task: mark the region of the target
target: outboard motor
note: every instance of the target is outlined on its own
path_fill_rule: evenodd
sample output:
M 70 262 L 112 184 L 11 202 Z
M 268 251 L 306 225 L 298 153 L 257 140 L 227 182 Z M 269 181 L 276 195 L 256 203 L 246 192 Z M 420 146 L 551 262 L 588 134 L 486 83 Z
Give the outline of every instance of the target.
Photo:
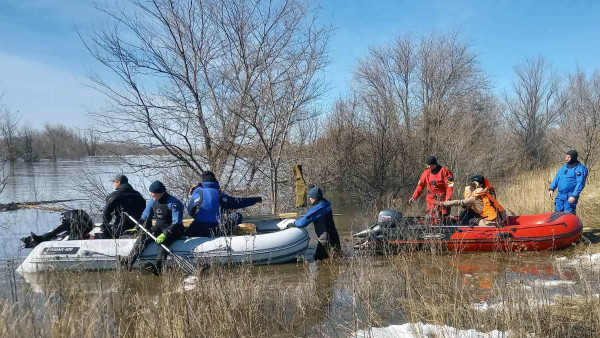
M 400 225 L 402 220 L 402 213 L 394 210 L 381 210 L 378 216 L 377 222 L 380 226 L 388 228 L 391 228 L 396 227 Z
M 402 213 L 394 210 L 382 210 L 378 216 L 377 223 L 373 224 L 367 229 L 353 235 L 354 237 L 363 238 L 376 237 L 380 235 L 388 229 L 395 228 L 401 225 L 402 217 Z

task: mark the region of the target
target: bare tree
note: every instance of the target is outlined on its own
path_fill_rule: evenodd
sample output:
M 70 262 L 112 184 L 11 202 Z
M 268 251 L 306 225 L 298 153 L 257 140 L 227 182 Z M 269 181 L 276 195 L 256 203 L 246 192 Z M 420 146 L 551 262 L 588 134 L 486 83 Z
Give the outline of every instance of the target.
M 19 113 L 14 113 L 7 108 L 3 103 L 3 99 L 4 93 L 0 93 L 0 135 L 2 142 L 2 158 L 11 162 L 16 160 L 19 156 L 17 141 L 18 141 L 18 127 L 20 119 Z
M 560 124 L 559 137 L 560 147 L 563 151 L 567 148 L 576 148 L 583 155 L 579 158 L 591 169 L 596 164 L 598 153 L 600 150 L 600 72 L 596 71 L 588 80 L 585 73 L 580 71 L 569 77 L 569 85 L 567 93 L 568 99 L 568 104 Z
M 101 139 L 106 142 L 127 144 L 136 143 L 147 149 L 144 155 L 153 160 L 144 165 L 155 168 L 187 167 L 197 174 L 206 168 L 214 171 L 225 188 L 246 183 L 242 174 L 256 173 L 265 158 L 268 168 L 262 172 L 271 182 L 273 210 L 277 208 L 277 186 L 282 154 L 293 125 L 309 115 L 311 103 L 322 94 L 323 87 L 316 75 L 325 65 L 325 46 L 329 31 L 312 20 L 310 8 L 306 0 L 249 1 L 225 0 L 191 1 L 177 0 L 162 0 L 140 1 L 132 0 L 130 8 L 101 8 L 109 20 L 107 25 L 85 41 L 86 45 L 93 56 L 116 75 L 119 80 L 116 84 L 96 76 L 92 77 L 93 85 L 108 96 L 112 103 L 110 108 L 93 114 L 102 130 Z M 256 146 L 263 149 L 258 158 L 248 158 L 248 154 L 255 154 Z
M 238 94 L 241 99 L 239 106 L 231 109 L 249 128 L 247 137 L 262 149 L 261 156 L 266 159 L 267 169 L 261 172 L 270 182 L 271 211 L 275 213 L 278 209 L 279 197 L 280 169 L 286 156 L 285 150 L 289 147 L 289 139 L 295 125 L 302 121 L 315 116 L 311 106 L 324 92 L 325 84 L 319 74 L 327 63 L 325 47 L 329 36 L 329 29 L 317 24 L 310 14 L 308 3 L 301 1 L 262 2 L 223 2 L 227 13 L 225 25 L 231 38 L 230 44 L 237 46 L 230 59 L 235 60 L 237 66 L 232 77 L 233 88 L 242 88 Z
M 481 145 L 489 143 L 490 135 L 489 130 L 494 130 L 496 102 L 489 93 L 489 84 L 468 44 L 460 40 L 457 34 L 436 34 L 415 39 L 407 35 L 398 37 L 389 47 L 372 48 L 368 56 L 359 62 L 355 75 L 355 95 L 359 98 L 360 106 L 361 126 L 365 133 L 364 141 L 359 148 L 366 165 L 356 167 L 363 184 L 355 183 L 364 188 L 371 187 L 370 195 L 377 198 L 389 193 L 394 197 L 414 187 L 424 155 L 435 154 L 449 166 L 466 168 L 471 162 L 469 154 L 480 149 Z M 488 131 L 487 135 L 481 136 L 484 130 Z
M 89 128 L 87 129 L 79 130 L 78 137 L 83 143 L 85 147 L 87 157 L 88 156 L 94 156 L 98 155 L 99 151 L 99 135 L 97 131 L 93 128 Z
M 545 163 L 547 157 L 548 143 L 546 139 L 549 129 L 557 123 L 560 116 L 566 108 L 567 100 L 562 88 L 560 78 L 556 72 L 542 57 L 528 60 L 522 65 L 515 68 L 516 79 L 513 85 L 513 91 L 510 95 L 505 92 L 505 102 L 507 107 L 506 116 L 510 124 L 512 131 L 519 141 L 520 150 L 525 165 L 530 169 Z
M 149 158 L 158 153 L 148 165 L 157 168 L 167 168 L 185 166 L 199 172 L 205 169 L 212 169 L 218 175 L 222 175 L 228 164 L 233 171 L 235 155 L 242 147 L 237 138 L 242 131 L 238 118 L 228 110 L 237 98 L 227 78 L 236 64 L 227 58 L 229 52 L 237 47 L 227 43 L 228 37 L 222 26 L 224 13 L 220 1 L 171 1 L 155 0 L 146 2 L 131 1 L 132 8 L 98 8 L 110 19 L 105 28 L 98 31 L 85 42 L 93 56 L 117 76 L 119 83 L 115 84 L 96 76 L 91 78 L 95 87 L 107 95 L 113 104 L 109 109 L 92 114 L 103 129 L 102 138 L 107 142 L 125 144 L 137 143 L 150 151 L 145 154 Z M 156 149 L 165 151 L 152 152 Z
M 9 111 L 9 110 L 5 105 L 3 101 L 4 94 L 3 91 L 0 95 L 0 137 L 2 137 L 2 141 L 0 151 L 0 194 L 3 192 L 12 174 L 12 168 L 9 162 L 13 161 L 17 158 L 16 143 L 16 128 L 18 124 L 18 116 Z
M 36 147 L 40 152 L 42 157 L 48 158 L 54 161 L 61 159 L 70 159 L 82 157 L 86 155 L 85 145 L 82 139 L 77 134 L 75 130 L 60 124 L 55 124 L 45 123 L 43 132 L 41 134 L 38 141 Z
M 470 115 L 478 103 L 478 97 L 489 88 L 489 83 L 480 67 L 475 54 L 471 50 L 471 45 L 460 40 L 458 34 L 434 35 L 428 37 L 422 37 L 420 43 L 418 69 L 418 85 L 417 89 L 422 128 L 419 133 L 423 138 L 423 155 L 433 154 L 443 154 L 447 144 L 441 134 L 445 136 L 454 130 L 451 117 L 458 115 Z
M 25 125 L 20 131 L 21 148 L 20 152 L 22 157 L 25 162 L 32 162 L 37 160 L 38 156 L 34 149 L 34 139 L 37 138 L 39 139 L 38 135 L 39 133 L 34 130 L 29 126 Z

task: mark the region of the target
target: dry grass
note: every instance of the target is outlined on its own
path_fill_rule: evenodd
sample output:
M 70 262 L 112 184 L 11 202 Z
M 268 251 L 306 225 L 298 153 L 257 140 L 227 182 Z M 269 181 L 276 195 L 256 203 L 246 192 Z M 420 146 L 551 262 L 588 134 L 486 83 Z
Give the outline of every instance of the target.
M 17 299 L 1 301 L 0 336 L 83 337 L 232 337 L 303 336 L 346 337 L 361 329 L 410 322 L 442 324 L 464 329 L 473 328 L 485 332 L 497 329 L 510 332 L 517 337 L 533 336 L 556 337 L 591 337 L 600 335 L 600 304 L 598 300 L 598 272 L 583 269 L 567 277 L 578 281 L 578 287 L 570 287 L 558 297 L 543 286 L 532 285 L 530 277 L 511 274 L 509 267 L 526 260 L 528 254 L 510 253 L 493 253 L 484 257 L 487 274 L 471 275 L 464 267 L 479 262 L 484 256 L 456 253 L 408 252 L 401 255 L 378 257 L 355 256 L 342 261 L 299 265 L 296 278 L 288 279 L 272 270 L 247 267 L 215 268 L 201 275 L 195 289 L 183 290 L 183 276 L 173 273 L 160 278 L 134 273 L 115 272 L 112 283 L 91 289 L 75 275 L 55 274 L 44 277 L 41 294 L 24 289 Z M 483 312 L 475 307 L 483 300 L 493 305 Z M 555 266 L 557 276 L 562 279 L 562 267 Z

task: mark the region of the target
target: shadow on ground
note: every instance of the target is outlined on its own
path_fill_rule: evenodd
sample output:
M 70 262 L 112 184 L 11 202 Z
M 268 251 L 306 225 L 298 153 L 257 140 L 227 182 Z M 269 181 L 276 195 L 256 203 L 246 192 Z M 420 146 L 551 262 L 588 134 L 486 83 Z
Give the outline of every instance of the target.
M 587 229 L 583 231 L 583 236 L 589 240 L 591 244 L 596 244 L 600 243 L 600 228 L 594 228 L 592 229 Z

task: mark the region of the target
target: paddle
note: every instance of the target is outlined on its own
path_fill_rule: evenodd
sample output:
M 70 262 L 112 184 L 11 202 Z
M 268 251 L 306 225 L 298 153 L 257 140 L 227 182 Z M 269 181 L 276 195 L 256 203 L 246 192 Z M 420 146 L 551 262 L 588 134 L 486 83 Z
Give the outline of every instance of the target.
M 182 270 L 188 274 L 196 274 L 198 270 L 194 266 L 183 258 L 176 254 L 171 251 L 168 247 L 161 243 L 162 244 L 158 244 L 169 253 L 173 258 L 177 264 Z M 143 226 L 137 222 L 138 221 L 126 212 L 122 212 L 129 218 L 141 229 L 149 236 L 156 241 L 156 237 L 148 230 Z

